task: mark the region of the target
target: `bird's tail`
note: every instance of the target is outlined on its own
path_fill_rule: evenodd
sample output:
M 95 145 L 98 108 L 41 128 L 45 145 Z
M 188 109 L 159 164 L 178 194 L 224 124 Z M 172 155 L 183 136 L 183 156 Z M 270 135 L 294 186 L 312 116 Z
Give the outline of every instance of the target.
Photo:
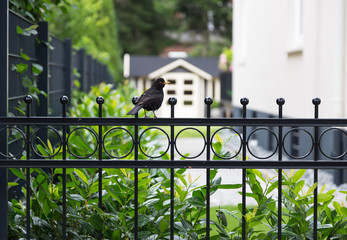
M 136 106 L 131 110 L 126 114 L 128 115 L 135 115 L 142 107 L 142 105 L 138 105 Z

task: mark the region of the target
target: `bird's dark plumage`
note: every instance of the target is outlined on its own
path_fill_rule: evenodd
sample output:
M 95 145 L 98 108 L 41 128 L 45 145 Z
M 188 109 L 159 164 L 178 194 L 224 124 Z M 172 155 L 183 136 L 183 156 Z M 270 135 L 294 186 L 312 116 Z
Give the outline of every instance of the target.
M 149 111 L 153 111 L 154 115 L 155 115 L 154 111 L 160 108 L 161 104 L 162 104 L 164 95 L 163 91 L 164 85 L 170 82 L 166 82 L 163 78 L 158 78 L 153 82 L 152 86 L 148 89 L 140 96 L 133 109 L 128 112 L 127 115 L 134 115 L 142 108 L 145 110 Z

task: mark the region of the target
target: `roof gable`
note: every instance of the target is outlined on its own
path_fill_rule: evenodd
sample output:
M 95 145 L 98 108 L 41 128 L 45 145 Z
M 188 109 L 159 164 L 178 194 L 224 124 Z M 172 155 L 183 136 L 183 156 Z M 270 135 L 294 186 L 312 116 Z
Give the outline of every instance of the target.
M 182 58 L 168 58 L 153 56 L 146 56 L 134 55 L 124 54 L 124 77 L 147 77 L 151 73 L 167 65 Z M 184 58 L 183 60 L 191 64 L 214 77 L 218 77 L 220 72 L 218 68 L 218 57 L 207 57 L 205 58 Z
M 196 74 L 205 79 L 210 80 L 212 79 L 212 75 L 204 71 L 190 63 L 182 59 L 178 59 L 174 61 L 152 72 L 147 76 L 150 78 L 156 78 L 161 76 L 169 72 L 181 67 L 188 70 L 188 71 Z

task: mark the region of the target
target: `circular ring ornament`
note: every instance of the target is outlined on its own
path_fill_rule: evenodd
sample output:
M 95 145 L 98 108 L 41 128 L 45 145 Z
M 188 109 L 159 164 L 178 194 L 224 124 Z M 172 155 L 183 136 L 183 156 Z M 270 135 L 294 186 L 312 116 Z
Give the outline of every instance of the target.
M 21 136 L 20 138 L 22 139 L 22 147 L 19 152 L 15 153 L 11 155 L 7 155 L 4 153 L 0 152 L 0 155 L 6 158 L 12 158 L 17 157 L 21 155 L 25 149 L 26 145 L 26 139 L 25 135 L 23 131 L 17 127 L 11 126 L 10 126 L 0 129 L 0 133 L 2 131 L 7 131 L 14 130 L 18 131 Z M 9 134 L 6 136 L 9 137 Z M 9 141 L 9 139 L 6 140 Z M 7 144 L 9 144 L 8 141 Z
M 182 157 L 189 159 L 193 159 L 199 157 L 204 151 L 206 147 L 206 139 L 202 132 L 199 130 L 195 128 L 191 127 L 186 127 L 188 128 L 185 128 L 178 132 L 177 136 L 176 134 L 175 143 L 175 148 L 178 154 Z M 182 132 L 186 131 L 187 130 L 194 130 L 198 132 L 203 138 L 204 141 L 204 145 L 202 151 L 198 154 L 194 156 L 185 156 L 178 150 L 177 145 L 177 140 L 179 136 Z
M 250 154 L 254 157 L 258 159 L 267 159 L 273 156 L 276 152 L 278 148 L 279 142 L 279 141 L 275 133 L 271 130 L 263 127 L 264 128 L 258 128 L 252 131 L 249 135 L 247 139 L 247 148 Z M 248 144 L 252 135 L 261 130 L 263 130 L 269 132 L 276 140 L 276 147 L 272 153 L 270 155 L 262 157 L 255 155 L 251 150 L 249 144 Z
M 342 129 L 334 127 L 333 128 L 325 129 L 327 130 L 323 131 L 319 138 L 319 149 L 322 154 L 326 157 L 330 159 L 332 159 L 336 160 L 342 158 L 345 154 L 346 156 L 347 150 L 347 149 L 341 154 L 335 157 L 327 155 L 323 150 L 321 144 L 323 136 L 330 131 L 336 130 L 341 132 L 345 135 L 343 136 L 347 136 L 347 132 L 342 130 Z
M 292 128 L 284 135 L 283 140 L 283 149 L 286 154 L 290 157 L 294 159 L 302 159 L 310 155 L 312 152 L 314 148 L 314 139 L 311 133 L 310 134 L 307 130 L 300 128 Z M 309 151 L 305 154 L 301 156 L 296 157 L 291 155 L 286 149 L 284 144 L 285 140 L 289 134 L 290 132 L 294 132 L 295 131 L 304 131 L 310 137 L 311 141 L 311 147 Z
M 98 140 L 97 134 L 93 130 L 86 127 L 80 127 L 76 128 L 69 133 L 67 140 L 67 148 L 70 154 L 77 158 L 82 159 L 88 158 L 93 155 L 96 151 L 98 147 Z M 95 147 L 91 153 L 85 156 L 81 156 L 74 154 L 71 150 L 69 146 L 69 142 L 70 138 L 74 132 L 77 132 L 78 130 L 82 130 L 84 129 L 91 133 L 91 135 L 95 138 L 96 142 Z M 83 139 L 82 140 L 83 142 Z
M 211 146 L 212 152 L 218 157 L 222 159 L 229 160 L 235 157 L 241 152 L 242 146 L 242 140 L 240 135 L 237 131 L 230 127 L 223 127 L 214 132 L 211 138 L 211 141 L 212 143 L 215 136 L 218 132 L 223 130 L 225 129 L 230 130 L 236 134 L 234 135 L 237 135 L 239 137 L 240 141 L 240 146 L 238 150 L 235 155 L 234 155 L 230 157 L 223 157 L 219 155 L 218 155 L 213 146 L 212 144 Z
M 32 135 L 31 140 L 31 147 L 35 154 L 36 154 L 41 157 L 46 158 L 50 158 L 58 154 L 60 150 L 62 147 L 62 138 L 58 131 L 52 127 L 48 127 L 50 126 L 46 127 L 42 127 L 35 130 Z M 43 129 L 51 130 L 58 136 L 57 140 L 58 139 L 60 144 L 58 150 L 56 149 L 52 155 L 48 155 L 48 156 L 43 155 L 38 151 L 37 146 L 35 149 L 35 138 L 37 137 L 37 133 Z M 40 138 L 39 140 L 41 140 Z
M 167 133 L 162 129 L 158 127 L 152 127 L 148 128 L 142 132 L 139 138 L 139 147 L 141 152 L 146 156 L 150 158 L 159 158 L 163 156 L 168 152 L 170 145 L 170 139 Z M 164 133 L 167 138 L 168 144 L 168 145 L 165 151 L 160 155 L 155 156 L 151 156 L 145 153 L 143 149 L 142 148 L 141 143 L 141 139 L 144 133 L 152 129 L 156 129 L 159 130 Z
M 120 127 L 115 127 L 110 129 L 105 133 L 105 134 L 103 138 L 103 147 L 107 155 L 113 158 L 121 159 L 126 157 L 133 151 L 134 147 L 134 139 L 132 135 L 127 129 Z M 130 150 L 125 154 L 121 156 L 115 156 L 110 153 L 107 149 L 105 145 L 105 141 L 108 135 L 109 133 L 110 135 L 113 131 L 117 131 L 118 130 L 125 131 L 130 137 L 132 142 L 132 146 Z M 122 136 L 124 136 L 123 134 Z

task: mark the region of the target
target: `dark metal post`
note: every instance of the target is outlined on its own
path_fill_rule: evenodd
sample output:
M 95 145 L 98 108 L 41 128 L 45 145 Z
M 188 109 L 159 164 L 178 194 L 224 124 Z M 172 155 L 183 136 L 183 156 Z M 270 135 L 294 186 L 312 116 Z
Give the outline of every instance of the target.
M 64 80 L 65 84 L 64 89 L 65 87 L 65 93 L 68 98 L 72 97 L 71 96 L 71 90 L 72 84 L 71 86 L 72 80 L 72 46 L 71 39 L 65 39 L 64 46 L 65 44 L 65 72 L 64 76 L 65 78 Z
M 313 232 L 313 239 L 317 239 L 318 219 L 318 184 L 317 186 L 314 190 L 314 207 Z M 319 147 L 319 130 L 318 126 L 314 126 L 314 161 L 318 161 Z M 322 101 L 318 98 L 314 98 L 311 103 L 313 103 L 315 108 L 314 113 L 314 118 L 318 120 L 319 113 L 318 108 L 319 110 L 319 105 Z M 314 183 L 318 183 L 318 169 L 314 169 Z
M 87 83 L 85 87 L 85 90 L 87 93 L 92 85 L 92 57 L 91 55 L 87 55 L 86 59 L 87 61 L 87 73 L 88 73 L 86 77 L 87 81 Z
M 246 175 L 247 173 L 245 168 L 243 168 L 242 171 L 242 240 L 246 240 L 246 217 L 245 219 L 246 211 Z M 246 151 L 247 147 L 246 126 L 243 126 L 242 137 L 242 161 L 246 161 L 247 156 Z M 243 105 L 242 112 L 243 118 L 245 119 L 247 115 L 247 108 L 246 108 L 249 102 L 250 101 L 246 98 L 242 98 L 239 102 Z
M 9 30 L 8 28 L 9 24 L 9 12 L 8 7 L 9 1 L 5 0 L 6 1 L 0 1 L 0 32 L 1 30 L 0 39 L 0 103 L 0 117 L 6 117 L 8 110 L 8 84 L 9 86 L 8 77 L 9 65 L 8 60 L 8 56 L 9 44 L 8 40 Z M 8 211 L 7 207 L 8 203 L 8 174 L 7 168 L 1 168 L 0 171 L 0 229 L 0 239 L 7 239 L 7 216 Z M 0 136 L 0 152 L 7 154 L 7 131 L 1 131 Z
M 65 240 L 67 236 L 66 235 L 66 168 L 63 168 L 63 177 L 62 175 L 63 183 L 63 187 L 62 191 L 63 197 L 63 202 L 62 206 L 63 210 L 62 215 L 63 216 L 62 221 L 62 236 L 63 240 Z M 64 161 L 65 161 L 67 157 L 66 152 L 67 154 L 67 146 L 66 129 L 66 125 L 63 125 L 62 128 L 63 137 L 62 141 L 62 157 Z M 65 118 L 66 116 L 66 105 L 68 104 L 69 100 L 70 99 L 66 96 L 62 96 L 60 99 L 60 101 L 62 105 L 62 117 Z
M 102 168 L 99 168 L 98 171 L 99 190 L 98 195 L 99 193 L 98 200 L 98 206 L 101 210 L 102 208 Z M 102 131 L 102 125 L 99 125 L 98 142 L 99 147 L 98 150 L 98 155 L 99 161 L 102 161 L 102 150 L 103 146 Z M 98 97 L 97 97 L 96 101 L 99 106 L 99 112 L 98 117 L 101 118 L 102 118 L 102 105 L 104 102 L 104 98 L 100 96 Z M 101 240 L 103 236 L 102 234 L 102 231 L 99 231 L 99 236 L 98 234 L 99 240 Z
M 47 44 L 49 40 L 48 27 L 48 22 L 39 22 L 38 33 L 38 38 L 40 42 L 37 48 L 37 56 L 38 62 L 43 68 L 43 70 L 38 77 L 38 88 L 46 93 L 47 93 L 47 97 L 46 97 L 41 94 L 39 96 L 39 103 L 40 105 L 37 111 L 37 115 L 40 116 L 48 116 L 49 98 L 49 77 L 48 79 L 49 71 L 49 50 Z
M 206 239 L 210 239 L 210 168 L 206 168 L 206 215 Z M 211 156 L 210 155 L 211 149 L 210 130 L 210 126 L 207 126 L 207 134 L 206 139 L 207 137 L 206 156 L 206 160 L 209 161 L 210 161 Z M 206 99 L 205 97 L 206 111 L 207 118 L 210 118 L 211 114 L 210 107 L 213 102 L 213 99 L 209 97 L 207 97 Z
M 26 217 L 26 229 L 27 233 L 26 236 L 27 240 L 31 240 L 30 233 L 31 228 L 30 225 L 30 210 L 31 206 L 30 201 L 30 197 L 31 193 L 30 188 L 30 168 L 26 168 Z M 27 161 L 30 161 L 30 147 L 31 143 L 30 138 L 30 125 L 26 125 L 26 155 Z M 30 116 L 30 103 L 31 105 L 33 99 L 32 96 L 28 95 L 24 98 L 25 103 L 27 104 L 26 113 L 26 117 L 29 118 Z
M 83 48 L 79 50 L 79 67 L 78 71 L 80 74 L 80 84 L 81 84 L 80 88 L 82 91 L 86 91 L 85 88 L 86 82 L 85 84 L 86 79 L 86 75 L 85 70 L 86 72 L 85 61 L 85 51 Z
M 282 169 L 278 169 L 278 240 L 281 240 L 282 230 Z M 279 125 L 278 130 L 278 137 L 279 141 L 278 152 L 278 161 L 282 161 L 282 157 L 283 153 L 282 151 L 283 145 L 283 127 Z M 279 108 L 278 111 L 278 118 L 283 118 L 283 106 L 285 102 L 286 101 L 282 98 L 277 98 L 276 102 Z
M 170 239 L 173 240 L 174 240 L 174 189 L 174 173 L 175 169 L 173 168 L 171 168 L 170 173 L 171 173 L 170 180 Z M 174 162 L 175 144 L 174 125 L 171 125 L 170 128 L 171 133 L 170 134 L 170 146 L 171 144 L 170 153 L 170 160 Z M 176 105 L 177 101 L 177 99 L 175 98 L 169 98 L 168 102 L 171 106 L 171 118 L 174 118 L 174 106 Z
M 137 240 L 138 238 L 138 168 L 135 168 L 134 171 L 134 208 L 135 212 L 134 226 L 134 239 Z M 138 161 L 138 149 L 139 141 L 138 143 L 139 138 L 138 133 L 138 125 L 135 125 L 135 132 L 134 137 L 135 135 L 134 146 L 134 160 L 137 161 Z M 137 103 L 138 99 L 138 97 L 134 97 L 132 100 L 132 101 L 134 105 Z M 136 119 L 138 119 L 138 113 L 136 113 L 135 116 Z

